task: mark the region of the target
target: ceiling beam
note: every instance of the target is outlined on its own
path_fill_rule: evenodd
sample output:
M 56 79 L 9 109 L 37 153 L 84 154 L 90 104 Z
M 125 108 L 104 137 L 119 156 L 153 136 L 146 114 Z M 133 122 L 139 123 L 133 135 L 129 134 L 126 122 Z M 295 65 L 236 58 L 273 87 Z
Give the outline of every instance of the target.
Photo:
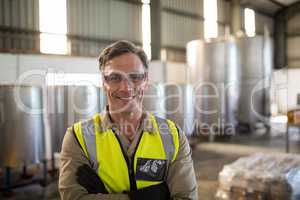
M 285 5 L 281 3 L 276 0 L 270 0 L 268 1 L 282 8 L 287 7 Z
M 287 6 L 286 6 L 275 13 L 274 17 L 280 16 L 284 17 L 286 21 L 290 19 L 296 15 L 299 14 L 300 10 L 300 0 L 298 1 L 297 1 Z
M 294 3 L 285 8 L 284 13 L 285 11 L 285 15 L 287 21 L 288 20 L 292 18 L 296 15 L 299 14 L 300 10 L 300 1 L 298 1 Z

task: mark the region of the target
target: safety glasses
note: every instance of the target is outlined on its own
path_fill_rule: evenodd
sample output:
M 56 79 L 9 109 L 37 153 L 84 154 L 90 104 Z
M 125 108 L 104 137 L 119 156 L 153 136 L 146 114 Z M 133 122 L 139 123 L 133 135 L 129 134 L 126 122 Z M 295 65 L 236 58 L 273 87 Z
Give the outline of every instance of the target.
M 139 72 L 126 73 L 112 72 L 112 73 L 105 75 L 103 75 L 104 80 L 107 84 L 112 85 L 120 84 L 122 81 L 126 80 L 131 83 L 137 85 L 141 84 L 145 81 L 146 77 L 146 73 L 137 73 Z

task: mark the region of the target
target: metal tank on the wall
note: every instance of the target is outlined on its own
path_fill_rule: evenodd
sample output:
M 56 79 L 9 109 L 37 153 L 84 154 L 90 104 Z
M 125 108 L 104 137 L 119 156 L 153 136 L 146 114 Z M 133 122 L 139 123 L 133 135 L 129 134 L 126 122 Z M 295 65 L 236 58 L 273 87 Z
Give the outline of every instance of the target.
M 193 89 L 191 85 L 185 84 L 174 83 L 170 83 L 165 85 L 165 92 L 166 96 L 165 99 L 166 111 L 166 116 L 167 118 L 172 120 L 173 121 L 183 130 L 186 135 L 191 136 L 194 130 L 194 119 L 193 96 Z
M 270 38 L 261 36 L 256 36 L 254 37 L 243 37 L 237 38 L 237 43 L 239 51 L 241 73 L 240 94 L 240 98 L 238 106 L 238 120 L 241 125 L 245 125 L 249 128 L 255 128 L 257 123 L 261 122 L 265 124 L 268 124 L 270 113 L 269 107 L 270 107 L 269 99 L 270 81 L 272 69 L 272 43 Z
M 149 69 L 149 89 L 145 91 L 144 101 L 143 104 L 145 109 L 152 112 L 158 116 L 170 119 L 176 123 L 185 133 L 185 134 L 189 136 L 193 133 L 194 127 L 193 91 L 192 86 L 186 83 L 186 72 L 187 68 L 186 64 L 182 63 L 162 62 L 151 62 Z
M 88 119 L 92 117 L 96 113 L 101 112 L 105 105 L 105 95 L 102 88 L 97 87 L 93 86 L 48 86 L 47 91 L 48 106 L 47 107 L 51 138 L 52 148 L 52 152 L 60 152 L 63 138 L 67 128 L 77 121 Z
M 198 125 L 198 133 L 204 131 L 217 134 L 225 134 L 223 133 L 231 134 L 236 124 L 236 115 L 239 92 L 237 88 L 240 76 L 239 73 L 237 54 L 237 46 L 234 39 L 227 40 L 213 40 L 209 41 L 199 40 L 192 41 L 187 44 L 188 77 L 188 81 L 193 85 L 194 91 L 194 105 L 195 115 Z M 219 132 L 221 131 L 227 131 L 225 132 Z
M 105 94 L 102 88 L 93 86 L 68 86 L 67 88 L 68 100 L 68 118 L 67 125 L 70 126 L 74 123 L 78 121 L 79 121 L 92 118 L 94 114 L 101 112 L 104 108 L 106 104 L 106 101 Z
M 0 148 L 0 167 L 17 167 L 24 165 L 35 163 L 39 163 L 44 157 L 44 132 L 42 108 L 42 92 L 41 88 L 33 86 L 17 85 L 0 85 L 0 139 L 1 143 Z
M 159 117 L 165 118 L 164 117 L 166 116 L 165 107 L 165 89 L 163 86 L 163 84 L 157 83 L 150 83 L 146 91 L 145 92 L 143 102 L 143 106 L 145 110 L 150 112 Z
M 195 99 L 195 108 L 197 120 L 204 126 L 212 128 L 211 130 L 228 126 L 232 129 L 233 125 L 246 125 L 248 130 L 253 130 L 260 123 L 268 124 L 269 114 L 269 95 L 270 79 L 272 68 L 272 45 L 270 37 L 257 36 L 255 37 L 245 37 L 231 38 L 224 40 L 217 40 L 205 41 L 201 40 L 191 41 L 187 46 L 187 59 L 189 67 L 189 80 L 194 86 L 196 98 Z
M 67 100 L 65 92 L 65 86 L 48 86 L 47 89 L 47 113 L 49 129 L 51 136 L 51 147 L 53 152 L 59 152 L 61 147 L 62 141 L 67 127 L 66 123 L 67 117 L 66 119 L 67 108 L 66 103 L 67 105 Z

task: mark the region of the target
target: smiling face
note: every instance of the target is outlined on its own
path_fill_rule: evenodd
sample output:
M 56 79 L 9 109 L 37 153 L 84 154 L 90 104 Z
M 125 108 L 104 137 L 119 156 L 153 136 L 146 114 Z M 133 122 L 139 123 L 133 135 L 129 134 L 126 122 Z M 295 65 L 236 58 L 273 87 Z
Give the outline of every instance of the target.
M 138 114 L 142 112 L 142 102 L 145 90 L 147 86 L 148 79 L 146 70 L 142 62 L 138 56 L 132 53 L 126 53 L 119 56 L 115 57 L 107 62 L 103 70 L 103 86 L 106 92 L 109 108 L 110 113 L 130 114 Z

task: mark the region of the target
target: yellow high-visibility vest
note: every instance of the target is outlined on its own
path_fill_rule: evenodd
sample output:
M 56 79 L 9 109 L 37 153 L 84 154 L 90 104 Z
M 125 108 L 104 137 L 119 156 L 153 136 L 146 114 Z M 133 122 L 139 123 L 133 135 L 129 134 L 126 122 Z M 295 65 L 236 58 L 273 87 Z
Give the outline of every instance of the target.
M 86 156 L 89 158 L 93 168 L 101 179 L 109 193 L 120 193 L 127 191 L 139 189 L 163 182 L 166 178 L 168 167 L 176 158 L 178 152 L 179 144 L 178 131 L 173 121 L 160 118 L 150 114 L 150 119 L 153 125 L 155 131 L 151 132 L 144 131 L 141 135 L 132 160 L 129 161 L 121 146 L 120 142 L 117 137 L 111 129 L 101 131 L 100 127 L 101 121 L 100 114 L 96 114 L 93 119 L 82 122 L 75 123 L 73 128 L 77 139 Z

